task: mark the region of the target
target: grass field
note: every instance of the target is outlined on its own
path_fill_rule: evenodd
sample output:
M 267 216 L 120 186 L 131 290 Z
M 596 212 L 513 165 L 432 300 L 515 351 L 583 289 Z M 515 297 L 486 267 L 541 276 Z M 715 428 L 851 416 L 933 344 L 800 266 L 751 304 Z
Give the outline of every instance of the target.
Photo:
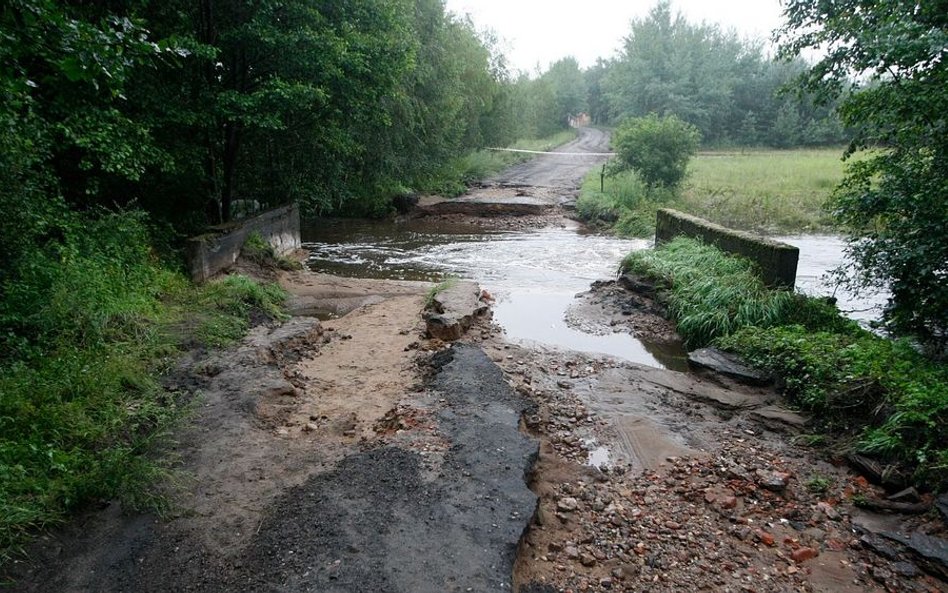
M 586 178 L 578 206 L 582 217 L 591 221 L 600 221 L 627 235 L 648 235 L 654 227 L 654 212 L 661 207 L 672 207 L 729 227 L 766 233 L 819 232 L 831 229 L 833 223 L 823 208 L 834 188 L 843 178 L 842 148 L 824 149 L 729 151 L 702 152 L 692 160 L 688 177 L 677 193 L 658 191 L 648 195 L 641 183 L 633 174 L 622 174 L 606 179 L 604 194 L 599 191 L 599 171 L 594 171 Z

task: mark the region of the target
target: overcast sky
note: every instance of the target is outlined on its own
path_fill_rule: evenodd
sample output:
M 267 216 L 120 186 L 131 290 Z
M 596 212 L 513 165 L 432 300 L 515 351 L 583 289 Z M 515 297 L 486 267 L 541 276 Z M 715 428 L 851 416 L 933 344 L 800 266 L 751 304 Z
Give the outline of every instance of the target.
M 505 53 L 514 69 L 534 72 L 538 64 L 544 70 L 557 59 L 572 55 L 584 68 L 594 64 L 598 57 L 612 57 L 628 33 L 632 19 L 645 17 L 657 0 L 582 0 L 575 2 L 560 0 L 445 0 L 448 10 L 460 14 L 470 14 L 479 29 L 490 28 L 505 41 Z M 769 40 L 771 32 L 781 24 L 781 10 L 779 0 L 672 0 L 673 11 L 683 13 L 690 21 L 716 23 L 725 28 L 733 28 L 741 35 Z

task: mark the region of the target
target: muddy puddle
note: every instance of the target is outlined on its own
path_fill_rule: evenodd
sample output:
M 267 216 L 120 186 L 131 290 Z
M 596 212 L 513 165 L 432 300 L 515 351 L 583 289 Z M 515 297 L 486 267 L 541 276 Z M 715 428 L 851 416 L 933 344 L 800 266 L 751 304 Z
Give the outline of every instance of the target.
M 650 247 L 650 241 L 621 239 L 581 232 L 575 223 L 539 230 L 511 232 L 491 232 L 479 227 L 421 220 L 403 223 L 332 220 L 322 222 L 303 230 L 304 244 L 311 254 L 308 264 L 312 270 L 344 276 L 436 281 L 452 276 L 476 281 L 495 297 L 494 320 L 503 327 L 509 340 L 607 355 L 659 368 L 686 370 L 685 354 L 680 345 L 656 344 L 641 341 L 626 333 L 590 334 L 572 327 L 566 322 L 565 314 L 578 293 L 586 292 L 593 281 L 614 277 L 620 260 L 630 251 Z

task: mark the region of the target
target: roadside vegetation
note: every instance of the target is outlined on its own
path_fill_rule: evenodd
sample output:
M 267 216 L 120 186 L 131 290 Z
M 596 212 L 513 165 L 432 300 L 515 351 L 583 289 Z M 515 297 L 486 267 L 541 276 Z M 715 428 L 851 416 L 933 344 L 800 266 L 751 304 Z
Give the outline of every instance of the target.
M 881 338 L 840 315 L 829 302 L 790 292 L 766 289 L 750 260 L 727 255 L 692 239 L 679 238 L 656 249 L 633 252 L 623 261 L 623 269 L 654 282 L 688 347 L 714 345 L 739 354 L 750 363 L 771 373 L 791 403 L 814 414 L 820 427 L 836 445 L 871 456 L 886 464 L 907 468 L 916 483 L 943 491 L 948 485 L 948 367 L 926 358 L 910 341 Z
M 162 509 L 165 491 L 157 482 L 168 481 L 168 458 L 154 455 L 155 447 L 188 408 L 188 399 L 163 387 L 162 377 L 172 370 L 183 348 L 228 346 L 245 333 L 252 317 L 281 318 L 284 293 L 277 286 L 259 283 L 244 276 L 231 276 L 198 288 L 154 255 L 145 218 L 138 212 L 70 216 L 59 240 L 22 258 L 0 304 L 0 395 L 0 559 L 14 550 L 29 534 L 62 520 L 68 513 L 96 500 L 119 499 L 129 508 Z
M 829 232 L 839 229 L 827 208 L 835 187 L 844 179 L 844 165 L 839 148 L 816 149 L 763 149 L 702 151 L 691 160 L 686 177 L 678 188 L 650 192 L 638 175 L 630 171 L 611 174 L 605 178 L 604 191 L 600 190 L 600 171 L 593 171 L 585 178 L 577 205 L 578 213 L 585 221 L 623 236 L 646 237 L 654 234 L 656 211 L 660 208 L 673 208 L 732 228 L 769 234 Z

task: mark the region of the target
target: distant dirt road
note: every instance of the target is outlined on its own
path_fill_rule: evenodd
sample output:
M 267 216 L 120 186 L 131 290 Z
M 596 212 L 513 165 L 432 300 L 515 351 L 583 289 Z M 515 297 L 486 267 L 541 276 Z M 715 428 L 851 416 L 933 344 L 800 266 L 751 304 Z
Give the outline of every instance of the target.
M 540 186 L 568 189 L 576 189 L 580 187 L 583 178 L 590 169 L 606 162 L 609 158 L 605 156 L 582 156 L 568 155 L 568 153 L 596 153 L 608 152 L 610 137 L 608 133 L 598 129 L 586 127 L 580 128 L 578 138 L 555 149 L 554 153 L 567 153 L 561 156 L 553 155 L 541 155 L 536 158 L 508 169 L 499 175 L 489 180 L 490 183 Z

